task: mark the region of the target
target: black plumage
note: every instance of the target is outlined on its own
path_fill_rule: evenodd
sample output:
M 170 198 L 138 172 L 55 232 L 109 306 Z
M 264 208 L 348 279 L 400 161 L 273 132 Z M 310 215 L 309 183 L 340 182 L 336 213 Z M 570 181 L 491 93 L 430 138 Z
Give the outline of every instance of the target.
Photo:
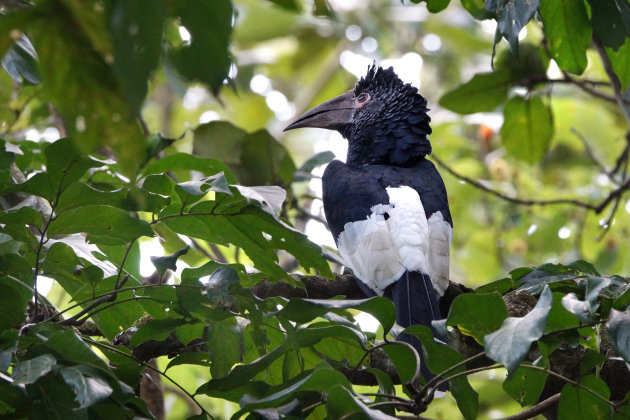
M 323 176 L 323 200 L 327 222 L 346 264 L 355 270 L 359 285 L 368 297 L 379 293 L 392 299 L 397 309 L 397 323 L 403 327 L 419 324 L 431 327 L 431 320 L 440 319 L 437 288 L 440 295 L 448 282 L 448 255 L 452 231 L 452 222 L 445 186 L 435 166 L 424 157 L 432 152 L 428 137 L 431 132 L 426 99 L 412 86 L 401 81 L 392 68 L 384 69 L 373 65 L 353 89 L 316 107 L 299 117 L 287 129 L 302 127 L 319 127 L 337 130 L 349 141 L 346 163 L 335 160 L 328 165 Z M 412 343 L 422 357 L 420 342 L 408 336 L 401 336 L 401 340 Z M 422 363 L 422 372 L 426 379 L 433 376 Z M 384 245 L 374 244 L 381 239 Z

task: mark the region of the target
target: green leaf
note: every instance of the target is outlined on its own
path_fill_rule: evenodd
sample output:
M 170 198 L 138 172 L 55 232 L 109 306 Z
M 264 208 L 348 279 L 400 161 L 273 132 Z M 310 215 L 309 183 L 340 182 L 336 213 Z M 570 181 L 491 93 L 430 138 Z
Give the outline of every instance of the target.
M 553 295 L 553 303 L 547 320 L 546 333 L 565 329 L 578 326 L 580 321 L 569 311 L 563 306 L 563 298 L 567 297 L 564 293 L 554 292 Z
M 241 352 L 242 347 L 243 335 L 242 328 L 238 324 L 236 318 L 232 317 L 224 320 L 211 322 L 208 327 L 207 338 L 207 346 L 211 361 L 211 373 L 213 378 L 218 378 L 226 376 L 234 365 L 242 360 L 242 356 Z
M 93 367 L 103 372 L 110 372 L 107 363 L 92 350 L 77 334 L 73 329 L 68 329 L 55 332 L 44 342 L 31 349 L 35 352 L 40 352 L 53 353 L 59 361 L 63 361 L 70 362 L 74 364 L 82 364 Z M 31 334 L 40 334 L 36 328 Z
M 451 326 L 457 326 L 462 333 L 474 337 L 477 342 L 483 343 L 484 336 L 498 329 L 501 325 L 508 315 L 507 309 L 504 301 L 498 293 L 490 293 L 488 294 L 463 294 L 456 297 L 452 304 L 447 318 L 446 325 Z M 477 308 L 485 308 L 482 312 Z
M 610 60 L 614 72 L 620 80 L 622 91 L 626 91 L 630 83 L 630 37 L 625 39 L 624 44 L 616 51 L 611 48 L 606 48 L 606 52 Z
M 176 264 L 177 261 L 181 256 L 186 254 L 190 248 L 187 244 L 185 247 L 179 250 L 174 253 L 164 256 L 159 257 L 155 256 L 151 256 L 150 259 L 152 263 L 162 278 L 167 269 L 175 271 L 177 269 Z
M 312 178 L 311 173 L 315 168 L 328 163 L 335 158 L 335 154 L 330 151 L 324 151 L 316 154 L 310 158 L 305 162 L 295 171 L 293 179 L 295 181 L 301 181 L 308 180 Z
M 30 271 L 31 265 L 27 263 L 24 259 L 15 254 L 8 254 L 0 257 L 0 265 L 3 265 L 0 272 L 7 271 L 4 275 L 0 276 L 0 331 L 10 328 L 19 327 L 25 319 L 26 315 L 27 304 L 32 297 L 33 293 L 31 289 L 23 286 L 25 285 L 33 286 L 32 273 L 30 276 L 26 273 L 18 274 L 16 265 L 21 263 L 26 271 Z M 22 284 L 5 277 L 7 274 L 14 278 L 21 277 Z
M 205 196 L 208 192 L 212 191 L 224 193 L 231 195 L 232 194 L 228 187 L 227 182 L 222 172 L 199 180 L 183 182 L 176 184 L 175 191 L 179 197 L 184 207 L 197 202 Z
M 12 192 L 21 192 L 45 198 L 47 200 L 52 203 L 55 197 L 56 191 L 52 189 L 48 174 L 39 172 L 27 179 L 25 182 L 17 184 L 4 184 L 0 186 L 0 193 L 3 195 Z
M 180 24 L 186 28 L 191 36 L 189 44 L 180 46 L 170 51 L 169 58 L 179 73 L 190 81 L 199 81 L 208 85 L 212 92 L 217 94 L 224 81 L 227 77 L 231 61 L 228 49 L 232 28 L 232 3 L 228 0 L 186 0 L 174 4 L 174 13 L 179 19 Z
M 296 0 L 268 0 L 268 1 L 281 7 L 288 10 L 295 11 L 300 11 L 301 9 L 300 3 Z
M 400 342 L 390 342 L 385 344 L 382 348 L 393 363 L 400 378 L 403 383 L 408 383 L 413 379 L 419 367 L 419 363 L 410 347 Z
M 91 406 L 108 397 L 112 394 L 113 390 L 106 381 L 98 377 L 88 376 L 84 374 L 80 367 L 71 366 L 60 369 L 60 372 L 64 380 L 75 392 L 75 399 L 79 404 L 79 408 L 85 408 Z
M 611 309 L 608 321 L 606 325 L 608 330 L 608 334 L 611 340 L 611 343 L 616 352 L 628 363 L 630 363 L 630 313 L 626 312 L 623 312 Z
M 508 394 L 522 406 L 522 407 L 535 404 L 539 399 L 544 387 L 548 373 L 540 370 L 530 369 L 520 366 L 516 370 L 513 374 L 507 377 L 503 384 L 503 390 Z M 531 363 L 525 363 L 527 366 Z
M 422 2 L 422 1 L 426 1 L 428 11 L 432 13 L 437 13 L 443 10 L 447 7 L 450 2 L 450 0 L 412 0 L 413 3 L 418 4 Z
M 207 318 L 219 320 L 234 315 L 225 308 L 236 304 L 233 296 L 235 288 L 239 287 L 240 277 L 236 270 L 244 271 L 243 266 L 233 265 L 224 265 L 211 261 L 195 269 L 184 269 L 182 273 L 182 285 L 187 286 L 177 288 L 176 293 L 180 309 L 183 313 L 196 315 L 203 319 Z M 205 276 L 211 276 L 202 284 L 199 279 Z
M 238 176 L 241 163 L 241 154 L 243 138 L 247 135 L 246 131 L 226 121 L 212 121 L 208 123 L 201 124 L 195 128 L 193 142 L 193 154 L 202 158 L 213 158 L 218 159 L 235 171 Z
M 165 370 L 166 371 L 174 366 L 181 365 L 197 365 L 210 367 L 211 363 L 211 357 L 209 353 L 205 352 L 186 352 L 178 355 L 170 360 Z
M 42 227 L 42 217 L 38 211 L 30 207 L 23 207 L 12 211 L 8 211 L 0 213 L 0 223 L 9 224 L 24 224 L 40 228 Z
M 176 327 L 187 324 L 185 320 L 180 318 L 167 318 L 163 319 L 152 319 L 138 328 L 131 338 L 130 345 L 133 348 L 149 340 L 160 341 L 165 340 L 169 335 L 173 333 Z
M 569 293 L 562 298 L 562 304 L 566 310 L 575 315 L 580 321 L 584 323 L 588 323 L 593 320 L 591 311 L 587 302 L 585 301 L 579 300 L 575 293 Z
M 266 185 L 289 184 L 293 178 L 296 167 L 287 149 L 269 134 L 268 130 L 260 130 L 247 135 L 243 139 L 243 148 L 241 152 L 241 161 L 244 170 L 240 179 L 242 184 L 249 185 Z
M 351 386 L 349 382 L 343 374 L 322 364 L 312 371 L 300 376 L 297 380 L 291 381 L 280 386 L 279 389 L 274 388 L 274 392 L 261 398 L 256 398 L 250 395 L 245 394 L 239 402 L 241 409 L 239 413 L 251 411 L 258 408 L 277 407 L 292 397 L 298 392 L 310 391 L 325 392 L 329 391 L 332 387 L 339 385 L 349 388 Z M 232 418 L 240 418 L 237 413 Z
M 405 329 L 404 332 L 416 336 L 422 343 L 425 360 L 430 371 L 438 375 L 455 365 L 463 361 L 464 357 L 456 350 L 449 346 L 439 343 L 434 339 L 432 331 L 428 327 L 420 325 L 414 325 Z M 479 411 L 479 395 L 471 386 L 466 376 L 461 376 L 450 380 L 450 390 L 457 403 L 459 409 L 465 419 L 470 420 L 476 419 Z M 465 364 L 450 371 L 445 377 L 465 371 Z
M 498 293 L 502 295 L 516 286 L 515 281 L 511 278 L 507 277 L 507 278 L 500 279 L 480 286 L 475 289 L 475 293 L 478 294 L 494 293 L 494 292 Z
M 328 312 L 335 312 L 350 309 L 356 309 L 368 313 L 376 318 L 383 327 L 384 333 L 387 334 L 395 322 L 395 309 L 390 300 L 382 297 L 372 297 L 372 298 L 360 300 L 325 300 L 293 298 L 286 304 L 278 314 L 280 316 L 299 323 L 307 323 L 318 317 L 321 317 Z
M 27 84 L 35 85 L 40 83 L 40 79 L 36 68 L 36 64 L 38 56 L 29 39 L 22 33 L 10 49 L 6 53 L 2 59 L 1 63 L 2 67 L 14 81 L 20 84 Z
M 386 414 L 381 411 L 370 408 L 358 399 L 354 397 L 352 391 L 341 385 L 336 385 L 329 390 L 327 395 L 326 406 L 328 415 L 331 420 L 335 420 L 343 418 L 348 418 L 350 413 L 358 413 L 358 418 L 374 420 L 392 420 L 397 418 Z
M 487 12 L 485 8 L 485 0 L 462 0 L 461 3 L 464 8 L 476 19 L 481 20 L 486 19 L 489 17 Z
M 31 398 L 28 408 L 30 412 L 30 417 L 38 417 L 48 419 L 72 419 L 83 420 L 88 418 L 86 409 L 78 409 L 74 400 L 75 395 L 72 389 L 64 382 L 60 376 L 54 375 L 46 375 L 37 382 L 37 386 L 32 387 L 29 393 Z
M 612 410 L 609 404 L 585 390 L 568 383 L 562 389 L 558 407 L 558 419 L 565 419 L 586 420 L 610 418 Z M 596 393 L 605 399 L 610 399 L 610 390 L 603 380 L 594 376 L 587 376 L 581 379 L 580 384 Z
M 156 67 L 161 54 L 162 38 L 162 30 L 166 9 L 166 0 L 114 0 L 106 3 L 106 8 L 108 28 L 112 38 L 113 54 L 114 58 L 113 63 L 114 69 L 120 81 L 122 91 L 129 106 L 130 117 L 135 117 L 139 112 L 143 101 L 148 91 L 148 79 Z
M 506 100 L 508 91 L 510 86 L 510 72 L 506 70 L 500 70 L 490 73 L 478 73 L 469 81 L 455 89 L 443 95 L 439 102 L 442 107 L 461 114 L 470 114 L 478 112 L 492 111 Z
M 580 364 L 580 376 L 583 376 L 589 373 L 596 367 L 602 364 L 608 360 L 606 356 L 599 353 L 598 351 L 588 350 L 581 359 Z
M 352 340 L 359 342 L 362 340 L 361 334 L 352 328 L 344 326 L 336 325 L 335 326 L 316 328 L 302 328 L 298 329 L 290 341 L 284 340 L 282 344 L 263 356 L 250 363 L 244 364 L 237 364 L 225 377 L 213 379 L 200 387 L 196 392 L 211 395 L 235 389 L 255 377 L 258 373 L 263 371 L 288 351 L 292 351 L 300 347 L 311 346 L 328 337 L 338 337 L 343 339 Z
M 541 292 L 545 285 L 560 282 L 565 282 L 591 275 L 599 276 L 599 274 L 593 265 L 581 260 L 579 260 L 567 265 L 547 263 L 536 267 L 520 277 L 521 286 L 518 290 L 526 291 L 531 294 L 537 294 Z
M 533 96 L 528 99 L 519 96 L 515 96 L 507 102 L 504 108 L 504 123 L 500 130 L 502 143 L 507 151 L 514 157 L 532 164 L 539 162 L 548 150 L 554 131 L 551 111 L 538 96 Z
M 484 337 L 484 346 L 486 354 L 492 359 L 504 365 L 508 369 L 508 374 L 512 374 L 527 354 L 532 343 L 540 338 L 544 332 L 548 315 L 552 305 L 553 297 L 551 291 L 546 285 L 535 307 L 526 316 L 519 318 L 511 317 L 506 319 L 503 323 L 500 329 Z
M 243 197 L 250 203 L 257 205 L 278 220 L 278 214 L 282 211 L 282 206 L 286 198 L 286 190 L 277 186 L 266 186 L 250 187 L 239 185 L 233 185 Z
M 562 0 L 541 0 L 539 9 L 543 20 L 545 33 L 551 55 L 561 69 L 576 74 L 582 74 L 586 67 L 587 63 L 586 51 L 591 41 L 592 31 L 584 1 Z
M 531 19 L 538 8 L 539 0 L 526 1 L 518 0 L 509 0 L 506 2 L 496 1 L 486 1 L 486 10 L 488 10 L 488 6 L 492 4 L 490 11 L 495 14 L 497 22 L 497 29 L 503 37 L 507 40 L 512 52 L 518 53 L 518 36 L 520 32 Z
M 98 147 L 106 145 L 111 146 L 117 156 L 118 162 L 126 174 L 134 174 L 144 158 L 144 137 L 136 121 L 127 117 L 131 114 L 112 66 L 106 60 L 105 56 L 109 53 L 108 36 L 97 8 L 84 7 L 72 2 L 44 1 L 25 11 L 28 15 L 28 33 L 39 54 L 39 70 L 42 81 L 43 99 L 51 102 L 64 119 L 68 135 L 81 139 L 75 146 L 83 152 L 91 152 Z M 64 162 L 70 161 L 66 153 Z M 48 167 L 49 175 L 54 172 Z M 49 35 L 55 33 L 54 38 Z
M 148 222 L 134 218 L 127 212 L 112 206 L 104 205 L 91 205 L 72 209 L 61 213 L 49 224 L 48 235 L 53 235 L 77 233 L 86 233 L 90 241 L 98 244 L 115 245 L 126 244 L 133 241 L 142 236 L 155 236 Z
M 146 166 L 143 171 L 143 175 L 161 174 L 165 172 L 180 170 L 192 171 L 192 170 L 201 172 L 205 175 L 214 175 L 220 172 L 224 172 L 225 177 L 229 183 L 236 183 L 236 180 L 227 166 L 219 160 L 215 159 L 200 158 L 186 153 L 176 153 L 158 160 Z
M 309 241 L 305 235 L 279 222 L 272 216 L 256 206 L 249 205 L 233 213 L 208 215 L 214 210 L 214 202 L 201 202 L 190 209 L 191 216 L 169 218 L 163 221 L 170 229 L 178 233 L 202 239 L 211 243 L 226 245 L 230 243 L 242 248 L 252 260 L 257 268 L 271 276 L 271 280 L 277 280 L 283 278 L 291 280 L 287 273 L 277 265 L 278 258 L 273 249 L 282 249 L 292 254 L 305 269 L 314 268 L 325 276 L 331 276 L 330 268 L 322 256 L 321 248 Z M 204 215 L 193 215 L 196 213 Z
M 532 80 L 540 79 L 545 80 L 547 71 L 550 61 L 548 57 L 548 52 L 538 45 L 527 42 L 520 45 L 518 55 L 507 49 L 503 50 L 498 56 L 495 63 L 495 71 L 505 69 L 510 71 L 511 82 L 528 88 L 532 85 Z
M 51 354 L 44 354 L 34 358 L 25 360 L 17 364 L 13 370 L 12 375 L 15 384 L 21 384 L 25 385 L 33 383 L 43 376 L 50 372 L 57 362 L 57 361 Z
M 606 47 L 611 47 L 615 51 L 619 49 L 630 35 L 630 6 L 626 0 L 588 0 L 591 11 L 591 22 L 594 34 Z
M 199 126 L 195 131 L 193 151 L 198 156 L 219 158 L 233 170 L 241 184 L 248 186 L 257 185 L 268 185 L 287 184 L 291 182 L 296 169 L 293 160 L 285 147 L 277 141 L 265 130 L 260 130 L 249 134 L 237 127 L 227 122 L 221 121 L 215 121 Z
M 65 190 L 68 186 L 81 178 L 89 168 L 102 166 L 102 163 L 88 157 L 83 154 L 79 148 L 76 141 L 70 138 L 65 138 L 56 141 L 50 145 L 45 149 L 47 172 L 52 189 L 58 194 Z

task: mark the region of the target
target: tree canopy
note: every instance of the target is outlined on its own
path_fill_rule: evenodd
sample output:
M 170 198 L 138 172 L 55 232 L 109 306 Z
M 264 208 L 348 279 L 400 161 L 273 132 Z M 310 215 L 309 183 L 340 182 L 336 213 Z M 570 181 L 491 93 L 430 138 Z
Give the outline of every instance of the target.
M 630 419 L 630 245 L 627 239 L 630 229 L 630 3 L 626 0 L 391 0 L 6 0 L 0 4 L 0 212 L 0 415 L 4 418 L 192 418 L 460 418 L 530 418 L 544 413 L 562 419 Z M 443 320 L 434 325 L 449 336 L 449 344 L 434 342 L 429 327 L 411 326 L 404 331 L 421 339 L 427 367 L 438 376 L 427 383 L 420 375 L 418 353 L 393 337 L 400 333 L 391 301 L 380 297 L 365 299 L 341 264 L 323 219 L 320 178 L 324 164 L 345 154 L 342 137 L 318 130 L 281 133 L 291 117 L 352 87 L 372 62 L 393 68 L 430 100 L 433 159 L 445 179 L 455 225 L 450 286 L 442 303 Z M 450 393 L 434 399 L 439 384 L 450 381 Z

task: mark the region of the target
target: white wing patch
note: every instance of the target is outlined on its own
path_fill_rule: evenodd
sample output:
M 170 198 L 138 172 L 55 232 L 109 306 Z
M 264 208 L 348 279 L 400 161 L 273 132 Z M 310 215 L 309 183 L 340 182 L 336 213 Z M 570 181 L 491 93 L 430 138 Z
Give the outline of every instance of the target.
M 338 248 L 347 266 L 351 268 L 357 277 L 378 294 L 382 295 L 387 286 L 399 279 L 405 271 L 418 271 L 430 275 L 432 282 L 437 293 L 441 296 L 448 285 L 448 271 L 452 233 L 452 229 L 444 219 L 440 211 L 435 213 L 428 220 L 418 194 L 414 189 L 405 186 L 396 188 L 386 188 L 390 204 L 378 204 L 371 208 L 372 214 L 365 220 L 347 223 L 338 238 Z
M 442 213 L 438 211 L 431 215 L 428 221 L 429 235 L 429 245 L 430 249 L 429 256 L 429 273 L 434 287 L 439 296 L 442 296 L 449 284 L 450 247 L 452 242 L 453 228 L 444 219 Z

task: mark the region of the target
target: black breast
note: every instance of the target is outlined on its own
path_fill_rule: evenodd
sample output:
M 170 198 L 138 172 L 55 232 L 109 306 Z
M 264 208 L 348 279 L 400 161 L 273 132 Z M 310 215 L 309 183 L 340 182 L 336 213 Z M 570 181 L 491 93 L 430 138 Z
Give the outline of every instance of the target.
M 402 167 L 379 165 L 366 165 L 359 167 L 349 166 L 337 160 L 331 161 L 323 175 L 323 197 L 325 213 L 329 227 L 336 242 L 346 223 L 365 219 L 372 213 L 371 208 L 377 204 L 388 204 L 389 200 L 385 188 L 392 187 L 409 186 L 419 193 L 427 218 L 437 211 L 442 211 L 444 219 L 452 225 L 452 221 L 448 205 L 448 201 L 443 181 L 435 167 L 430 161 L 423 159 L 413 167 Z

